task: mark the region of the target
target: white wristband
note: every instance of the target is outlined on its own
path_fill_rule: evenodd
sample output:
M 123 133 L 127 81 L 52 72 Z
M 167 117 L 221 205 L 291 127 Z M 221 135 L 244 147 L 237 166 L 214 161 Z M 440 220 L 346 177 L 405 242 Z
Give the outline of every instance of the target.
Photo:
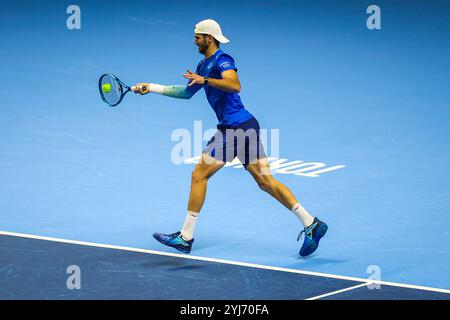
M 164 88 L 165 86 L 157 84 L 150 83 L 149 86 L 149 91 L 152 92 L 159 94 L 163 94 L 164 90 Z

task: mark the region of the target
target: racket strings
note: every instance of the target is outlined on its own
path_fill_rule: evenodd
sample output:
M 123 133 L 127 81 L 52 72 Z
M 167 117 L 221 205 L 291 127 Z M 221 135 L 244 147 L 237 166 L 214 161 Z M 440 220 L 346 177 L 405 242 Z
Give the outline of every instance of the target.
M 100 90 L 103 98 L 105 102 L 106 102 L 110 105 L 116 105 L 120 100 L 122 96 L 123 90 L 122 85 L 113 77 L 109 75 L 105 75 L 101 80 L 101 87 L 103 88 L 104 84 L 109 85 L 110 90 Z

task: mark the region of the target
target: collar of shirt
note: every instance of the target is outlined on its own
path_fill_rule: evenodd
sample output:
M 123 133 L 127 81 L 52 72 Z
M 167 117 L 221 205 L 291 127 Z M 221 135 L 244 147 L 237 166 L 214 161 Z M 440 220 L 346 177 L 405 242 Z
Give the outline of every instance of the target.
M 206 59 L 205 57 L 204 61 L 207 62 L 209 62 L 211 60 L 220 52 L 222 51 L 219 49 L 217 49 L 210 57 Z

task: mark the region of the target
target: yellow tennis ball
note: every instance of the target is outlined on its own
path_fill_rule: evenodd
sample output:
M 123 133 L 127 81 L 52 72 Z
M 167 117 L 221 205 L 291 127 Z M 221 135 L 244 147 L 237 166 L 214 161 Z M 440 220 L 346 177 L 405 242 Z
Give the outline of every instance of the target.
M 102 91 L 105 93 L 109 93 L 111 90 L 111 85 L 110 83 L 106 83 L 102 85 Z

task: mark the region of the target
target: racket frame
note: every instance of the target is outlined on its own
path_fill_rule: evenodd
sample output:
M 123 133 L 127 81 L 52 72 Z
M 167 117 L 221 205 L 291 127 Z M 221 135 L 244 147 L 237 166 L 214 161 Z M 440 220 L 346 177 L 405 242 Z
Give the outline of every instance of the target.
M 131 91 L 131 87 L 122 82 L 119 78 L 112 74 L 106 73 L 101 76 L 98 83 L 100 94 L 103 101 L 111 107 L 117 106 L 123 99 L 123 98 L 127 92 Z M 102 80 L 105 76 L 109 76 L 113 78 L 119 85 L 119 89 L 121 93 L 121 95 L 119 99 L 116 103 L 112 104 L 107 101 L 104 96 L 104 94 L 102 88 Z

